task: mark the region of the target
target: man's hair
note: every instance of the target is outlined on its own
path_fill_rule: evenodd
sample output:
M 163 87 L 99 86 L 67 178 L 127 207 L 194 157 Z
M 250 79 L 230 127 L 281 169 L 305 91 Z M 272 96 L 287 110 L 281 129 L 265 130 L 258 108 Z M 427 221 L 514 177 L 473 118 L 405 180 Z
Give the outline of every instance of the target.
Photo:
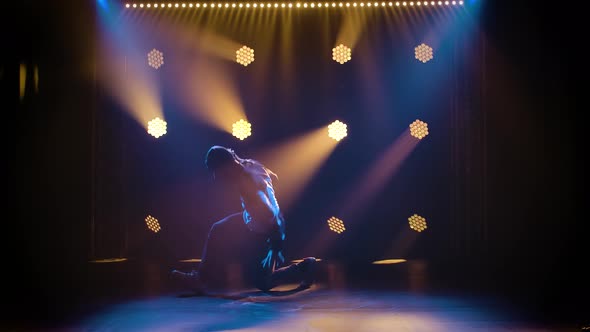
M 208 151 L 206 155 L 205 162 L 206 167 L 211 171 L 217 170 L 227 165 L 231 162 L 235 162 L 239 160 L 237 160 L 237 156 L 233 150 L 222 146 L 215 145 L 211 147 Z
M 208 170 L 213 172 L 234 162 L 242 166 L 254 165 L 259 167 L 270 176 L 273 176 L 278 179 L 277 175 L 269 169 L 265 167 L 262 163 L 252 159 L 245 159 L 241 158 L 236 154 L 234 150 L 226 147 L 215 145 L 210 148 L 207 153 L 205 159 L 205 164 Z

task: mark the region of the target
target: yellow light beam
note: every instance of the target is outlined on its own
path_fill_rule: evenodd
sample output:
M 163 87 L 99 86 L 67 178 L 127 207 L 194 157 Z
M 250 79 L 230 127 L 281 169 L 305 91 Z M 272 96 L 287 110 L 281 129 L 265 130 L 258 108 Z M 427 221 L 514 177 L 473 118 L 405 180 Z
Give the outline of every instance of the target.
M 248 120 L 246 115 L 233 78 L 219 62 L 209 58 L 200 58 L 194 61 L 188 60 L 173 67 L 173 77 L 177 77 L 177 88 L 174 92 L 178 101 L 185 106 L 184 109 L 194 115 L 197 119 L 231 135 L 233 131 L 233 124 L 240 119 Z
M 365 27 L 367 19 L 367 15 L 365 11 L 346 10 L 344 17 L 341 24 L 340 29 L 337 36 L 335 46 L 341 44 L 347 45 L 350 49 L 354 49 Z
M 207 53 L 232 62 L 236 62 L 236 51 L 242 47 L 243 45 L 226 37 L 211 32 L 205 31 L 198 34 L 199 38 L 194 38 L 194 34 L 191 35 L 192 40 L 195 40 L 199 49 Z
M 373 163 L 373 164 L 353 187 L 350 191 L 351 194 L 342 202 L 343 210 L 340 214 L 349 219 L 359 210 L 376 194 L 387 184 L 389 179 L 394 175 L 404 161 L 414 149 L 419 141 L 410 135 L 409 129 L 405 129 L 407 130 L 383 152 L 380 158 Z
M 153 73 L 154 69 L 148 66 L 146 62 L 146 54 L 134 54 L 129 57 L 125 55 L 125 51 L 113 44 L 105 41 L 103 45 L 97 77 L 102 86 L 123 106 L 125 110 L 143 126 L 147 130 L 149 121 L 157 117 L 164 118 L 161 106 L 159 90 L 156 79 Z M 132 59 L 142 59 L 136 61 Z
M 288 209 L 294 203 L 305 186 L 327 158 L 338 143 L 326 135 L 327 125 L 304 135 L 288 141 L 268 148 L 261 152 L 258 159 L 278 175 L 278 181 L 276 185 L 277 194 L 277 198 L 283 209 Z

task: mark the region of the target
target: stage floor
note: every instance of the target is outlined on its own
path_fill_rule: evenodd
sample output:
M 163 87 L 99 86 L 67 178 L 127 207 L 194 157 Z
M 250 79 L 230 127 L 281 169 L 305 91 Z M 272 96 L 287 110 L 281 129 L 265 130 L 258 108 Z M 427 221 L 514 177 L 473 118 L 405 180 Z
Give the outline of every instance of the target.
M 255 292 L 245 292 L 231 298 L 194 296 L 181 293 L 142 298 L 109 306 L 82 319 L 58 327 L 70 330 L 97 331 L 373 331 L 574 331 L 565 327 L 545 326 L 528 321 L 504 304 L 484 299 L 444 295 L 429 295 L 387 291 L 365 290 L 332 290 L 316 285 L 309 289 L 296 294 L 284 295 L 279 291 L 272 295 Z
M 21 294 L 22 305 L 21 316 L 9 329 L 19 331 L 294 331 L 426 331 L 580 331 L 585 326 L 575 321 L 552 319 L 556 313 L 544 310 L 528 310 L 534 307 L 509 296 L 496 296 L 495 292 L 480 291 L 476 288 L 432 287 L 434 283 L 420 276 L 412 275 L 401 282 L 407 269 L 402 265 L 395 267 L 375 267 L 369 274 L 389 279 L 386 283 L 373 282 L 361 283 L 342 279 L 345 272 L 338 269 L 326 269 L 323 278 L 309 289 L 298 292 L 290 291 L 297 285 L 285 285 L 267 293 L 245 288 L 209 296 L 196 296 L 170 283 L 168 279 L 169 266 L 128 262 L 123 264 L 93 265 L 85 271 L 86 279 L 71 279 L 71 286 L 55 287 L 53 292 L 44 294 L 45 298 L 25 300 L 25 295 Z M 537 303 L 543 296 L 531 297 L 531 302 Z

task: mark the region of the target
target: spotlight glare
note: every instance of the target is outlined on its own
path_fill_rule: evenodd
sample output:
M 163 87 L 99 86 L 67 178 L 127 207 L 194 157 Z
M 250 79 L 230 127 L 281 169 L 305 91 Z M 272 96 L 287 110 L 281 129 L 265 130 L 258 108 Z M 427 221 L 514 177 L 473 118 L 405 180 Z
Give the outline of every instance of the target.
M 318 7 L 322 7 L 322 3 L 318 3 Z
M 442 5 L 442 1 L 438 1 L 438 5 Z
M 141 5 L 140 3 L 140 8 L 143 8 L 144 6 L 143 2 Z
M 452 1 L 452 5 L 456 5 L 456 1 Z
M 396 264 L 406 262 L 406 259 L 384 259 L 386 260 L 381 260 L 372 262 L 372 264 L 379 265 L 383 265 Z
M 288 5 L 289 8 L 292 8 L 292 4 L 290 2 Z
M 186 6 L 185 2 L 184 4 L 183 2 L 182 7 L 185 8 Z
M 410 2 L 410 6 L 413 6 L 415 4 L 412 2 Z
M 308 6 L 308 4 L 306 3 L 304 3 L 304 8 L 307 8 Z
M 291 261 L 293 263 L 299 263 L 305 261 L 302 259 L 296 259 Z M 322 259 L 316 257 L 316 262 L 322 261 Z
M 312 9 L 313 8 L 315 7 L 315 3 L 311 3 L 310 5 Z
M 135 4 L 133 4 L 133 8 L 136 8 L 138 6 Z
M 147 4 L 147 8 L 151 8 L 151 4 Z
M 296 6 L 298 8 L 300 8 L 301 4 L 300 6 L 300 3 L 297 3 Z
M 154 8 L 158 8 L 158 4 L 156 4 L 158 3 L 154 4 Z
M 350 7 L 350 3 L 348 1 L 346 4 L 346 7 Z
M 145 219 L 146 224 L 149 230 L 153 231 L 155 233 L 159 232 L 159 231 L 161 228 L 159 224 L 158 220 L 150 215 L 148 215 Z
M 177 3 L 175 3 L 174 7 L 177 8 L 179 7 L 179 4 Z
M 463 1 L 459 1 L 459 5 L 463 5 L 464 2 Z
M 421 232 L 428 228 L 427 227 L 426 219 L 416 214 L 415 214 L 408 218 L 410 228 L 418 232 Z
M 344 5 L 341 3 L 338 4 L 340 8 L 341 7 Z
M 127 8 L 131 7 L 129 6 L 131 5 L 127 3 L 125 6 Z
M 397 4 L 395 5 L 399 7 L 400 5 L 400 3 L 399 2 L 394 3 Z
M 243 119 L 238 120 L 240 121 L 235 122 L 232 126 L 232 135 L 241 140 L 243 140 L 251 135 L 251 124 Z
M 330 230 L 331 230 L 336 233 L 340 234 L 346 230 L 344 225 L 343 221 L 333 216 L 327 220 L 327 222 Z
M 242 46 L 241 48 L 236 51 L 236 61 L 244 66 L 247 66 L 254 61 L 255 57 L 254 56 L 254 51 L 253 49 L 246 46 Z
M 157 117 L 152 120 L 148 122 L 148 133 L 156 138 L 158 138 L 166 134 L 167 130 L 167 123 L 163 120 L 158 117 Z
M 449 1 L 445 1 L 445 5 L 449 5 Z
M 154 48 L 147 55 L 148 61 L 148 65 L 154 68 L 155 69 L 157 69 L 163 65 L 164 63 L 163 53 L 160 51 Z
M 243 4 L 241 2 L 239 5 L 239 8 L 242 8 L 243 6 Z
M 402 5 L 405 6 L 408 4 L 405 2 L 403 2 Z
M 373 5 L 370 3 L 371 2 L 367 3 L 367 6 L 371 7 Z
M 428 135 L 429 134 L 428 129 L 427 123 L 424 122 L 420 120 L 416 120 L 411 124 L 410 125 L 410 134 L 414 137 L 421 139 Z
M 275 3 L 274 6 L 276 9 L 278 7 L 278 3 Z
M 171 8 L 172 6 L 172 4 L 170 3 L 168 3 L 168 7 Z
M 387 5 L 385 4 L 387 3 L 383 2 L 381 3 L 382 7 L 385 7 Z
M 349 47 L 345 46 L 344 47 L 343 43 L 332 49 L 333 58 L 337 63 L 343 64 L 346 62 L 351 60 L 351 50 Z
M 357 2 L 353 3 L 353 7 L 357 7 L 357 3 L 355 3 Z
M 336 120 L 328 126 L 328 136 L 333 139 L 337 141 L 339 141 L 345 137 L 347 136 L 347 125 L 342 122 L 338 120 Z
M 415 58 L 420 61 L 424 63 L 425 63 L 433 59 L 433 49 L 429 46 L 423 43 L 421 44 L 415 48 Z
M 250 8 L 250 4 L 248 2 L 246 5 L 247 8 Z
M 229 4 L 227 2 L 225 5 L 225 8 L 228 8 L 229 6 Z
M 254 3 L 253 6 L 255 8 L 257 8 L 257 3 Z
M 390 2 L 387 4 L 391 7 L 393 4 L 394 3 Z
M 232 8 L 235 8 L 236 6 L 236 4 L 234 3 L 232 3 Z
M 332 3 L 332 7 L 336 7 L 336 4 L 334 3 Z
M 280 7 L 285 8 L 285 4 L 284 3 L 280 5 L 282 6 Z

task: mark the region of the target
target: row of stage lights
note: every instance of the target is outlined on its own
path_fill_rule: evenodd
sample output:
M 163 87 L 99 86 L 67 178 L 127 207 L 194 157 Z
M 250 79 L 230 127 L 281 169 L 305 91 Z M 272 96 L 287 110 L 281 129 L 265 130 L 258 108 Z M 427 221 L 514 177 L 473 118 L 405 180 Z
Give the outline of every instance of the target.
M 427 229 L 427 224 L 425 218 L 416 214 L 414 214 L 408 218 L 409 226 L 411 229 L 419 233 Z M 344 221 L 332 215 L 327 221 L 328 228 L 332 231 L 338 234 L 343 233 L 346 229 Z M 157 233 L 162 229 L 157 219 L 150 215 L 145 218 L 146 225 L 148 229 L 155 233 Z
M 340 44 L 332 49 L 332 59 L 340 64 L 344 64 L 352 59 L 352 50 L 348 47 L 342 44 Z M 236 62 L 244 66 L 247 66 L 255 61 L 254 50 L 246 46 L 243 46 L 236 51 Z M 433 59 L 433 48 L 423 43 L 414 48 L 415 59 L 425 63 Z M 164 56 L 162 52 L 156 49 L 152 49 L 147 55 L 147 62 L 150 67 L 157 69 L 164 65 Z
M 137 4 L 125 4 L 125 8 L 131 9 L 168 8 L 256 8 L 327 8 L 362 7 L 418 7 L 441 6 L 464 6 L 464 1 L 418 1 L 402 2 L 398 1 L 394 2 L 387 2 L 340 2 L 338 3 L 334 2 L 330 3 L 312 2 L 308 3 L 306 2 L 268 3 L 225 3 L 173 3 Z
M 252 127 L 250 123 L 243 119 L 240 120 L 232 124 L 232 135 L 241 140 L 243 140 L 252 135 Z M 327 135 L 338 142 L 348 135 L 347 130 L 347 125 L 339 120 L 337 120 L 328 125 Z M 148 133 L 156 138 L 160 137 L 167 133 L 167 123 L 159 117 L 157 117 L 148 122 Z M 420 120 L 416 120 L 409 125 L 410 131 L 410 135 L 420 140 L 428 135 L 428 124 Z

